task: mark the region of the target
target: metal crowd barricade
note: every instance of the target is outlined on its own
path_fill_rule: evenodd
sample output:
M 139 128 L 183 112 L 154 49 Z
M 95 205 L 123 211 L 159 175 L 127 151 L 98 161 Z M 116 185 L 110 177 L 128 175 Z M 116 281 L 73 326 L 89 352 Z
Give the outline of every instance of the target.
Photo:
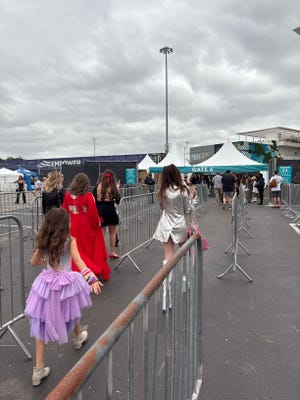
M 136 185 L 132 185 L 128 187 L 124 186 L 120 188 L 120 192 L 121 198 L 123 197 L 136 196 L 134 195 L 146 194 L 149 192 L 149 188 L 147 185 L 143 184 L 138 184 Z M 156 184 L 154 187 L 154 191 L 156 191 Z
M 31 355 L 13 328 L 13 326 L 16 322 L 25 317 L 24 311 L 25 307 L 25 288 L 24 265 L 23 228 L 20 220 L 14 216 L 0 216 L 1 227 L 0 244 L 0 284 L 1 288 L 0 295 L 0 341 L 7 331 L 17 343 L 28 359 L 32 359 Z M 16 247 L 16 241 L 18 244 Z
M 292 219 L 299 221 L 300 217 L 300 185 L 298 184 L 291 184 L 283 183 L 281 186 L 281 200 L 283 207 L 283 215 Z
M 32 208 L 31 204 L 35 197 L 33 191 L 25 191 L 24 193 L 26 198 L 26 202 L 24 204 L 22 197 L 22 191 L 17 205 L 16 200 L 16 192 L 6 192 L 0 193 L 0 215 L 13 215 L 21 221 L 25 237 L 31 232 L 32 224 L 32 215 L 31 208 Z
M 121 258 L 115 268 L 118 268 L 121 263 L 127 258 L 128 258 L 137 270 L 141 272 L 139 267 L 132 258 L 132 253 L 143 246 L 151 243 L 153 234 L 155 230 L 161 214 L 161 212 L 157 197 L 157 192 L 125 197 L 122 198 L 117 208 L 119 216 L 120 222 L 118 236 L 119 234 L 119 246 Z
M 197 189 L 197 201 L 195 204 L 195 211 L 198 215 L 198 213 L 200 210 L 206 212 L 207 210 L 207 206 L 206 206 L 208 198 L 208 187 L 206 183 L 201 183 L 203 184 L 199 184 L 195 185 Z
M 40 195 L 33 198 L 31 204 L 31 228 L 29 233 L 31 237 L 32 243 L 32 247 L 34 247 L 34 245 L 35 237 L 37 233 L 43 219 L 42 204 L 42 195 L 41 197 Z
M 241 230 L 247 233 L 250 238 L 253 238 L 253 235 L 250 233 L 249 228 L 250 228 L 248 222 L 247 223 L 248 218 L 248 214 L 245 204 L 244 197 L 245 199 L 244 192 L 242 186 L 240 186 L 239 190 L 239 194 L 238 198 L 240 209 L 240 221 L 239 230 Z
M 198 235 L 193 235 L 175 254 L 173 258 L 163 267 L 106 330 L 46 398 L 46 400 L 89 399 L 133 399 L 153 400 L 157 399 L 176 400 L 195 400 L 199 398 L 202 382 L 203 358 L 202 354 L 203 344 L 202 310 L 203 300 L 203 262 L 201 240 Z M 167 277 L 172 270 L 172 309 L 167 308 L 164 314 L 161 309 L 160 288 Z
M 250 254 L 246 247 L 242 244 L 239 238 L 240 234 L 242 230 L 242 217 L 243 219 L 242 213 L 243 197 L 241 192 L 239 198 L 236 193 L 235 193 L 233 198 L 232 205 L 232 227 L 231 231 L 232 237 L 232 241 L 230 245 L 226 248 L 225 253 L 231 250 L 232 258 L 232 262 L 228 268 L 226 269 L 224 273 L 220 274 L 217 278 L 222 278 L 232 270 L 234 271 L 239 270 L 251 283 L 253 280 L 242 268 L 238 263 L 238 250 L 240 246 L 248 255 Z

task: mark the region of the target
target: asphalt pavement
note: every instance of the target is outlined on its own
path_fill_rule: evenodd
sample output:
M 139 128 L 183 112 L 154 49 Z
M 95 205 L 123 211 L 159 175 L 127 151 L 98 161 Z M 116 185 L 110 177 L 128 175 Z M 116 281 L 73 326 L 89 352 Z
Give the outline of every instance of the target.
M 232 254 L 223 252 L 231 242 L 231 211 L 223 209 L 215 203 L 214 198 L 209 198 L 207 212 L 200 213 L 200 227 L 212 247 L 204 253 L 204 339 L 203 384 L 199 400 L 300 400 L 300 236 L 289 224 L 290 220 L 282 215 L 282 209 L 271 208 L 266 199 L 266 205 L 260 207 L 255 203 L 247 204 L 249 232 L 253 235 L 253 239 L 243 230 L 240 235 L 241 242 L 249 252 L 248 256 L 241 248 L 238 254 L 238 264 L 254 279 L 252 284 L 237 270 L 231 272 L 221 279 L 217 279 L 218 275 L 226 270 L 232 262 Z M 51 344 L 46 348 L 46 358 L 51 367 L 51 375 L 38 387 L 34 388 L 30 385 L 33 361 L 28 361 L 23 353 L 7 333 L 0 341 L 0 400 L 20 400 L 43 399 L 78 360 L 85 351 L 145 285 L 157 271 L 161 263 L 163 251 L 162 245 L 156 242 L 148 248 L 142 248 L 134 253 L 134 259 L 141 268 L 142 273 L 138 273 L 128 260 L 124 261 L 118 270 L 113 271 L 110 281 L 106 283 L 100 297 L 93 296 L 93 307 L 85 311 L 82 321 L 89 324 L 89 339 L 85 346 L 78 351 L 74 351 L 71 342 L 62 346 Z M 14 324 L 14 328 L 29 350 L 34 356 L 34 340 L 29 337 L 29 325 L 26 318 Z M 28 265 L 27 282 L 29 286 L 36 273 Z M 25 255 L 29 258 L 31 251 L 28 241 L 25 245 Z

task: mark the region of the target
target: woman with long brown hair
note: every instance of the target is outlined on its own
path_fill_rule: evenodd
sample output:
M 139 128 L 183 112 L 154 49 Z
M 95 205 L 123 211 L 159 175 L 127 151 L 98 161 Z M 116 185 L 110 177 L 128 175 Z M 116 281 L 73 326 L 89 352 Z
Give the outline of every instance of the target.
M 101 227 L 101 222 L 99 218 L 93 195 L 90 192 L 90 182 L 88 176 L 83 173 L 78 173 L 73 179 L 68 190 L 65 195 L 63 206 L 70 215 L 71 223 L 70 234 L 76 238 L 79 252 L 81 256 L 88 266 L 97 276 L 101 276 L 104 281 L 109 280 L 111 271 L 107 261 L 107 254 L 106 247 Z M 76 265 L 72 266 L 76 271 Z
M 162 210 L 162 214 L 153 237 L 163 243 L 164 247 L 164 256 L 163 265 L 173 256 L 175 245 L 178 244 L 179 246 L 185 242 L 187 238 L 187 230 L 189 223 L 187 216 L 192 210 L 192 206 L 190 200 L 188 188 L 183 183 L 180 172 L 174 164 L 172 164 L 163 168 L 158 196 L 160 204 Z M 163 310 L 166 310 L 166 283 L 164 280 L 163 285 Z M 172 277 L 170 272 L 168 281 L 169 287 L 169 296 L 171 292 L 171 281 Z M 169 301 L 169 306 L 171 309 L 171 295 Z
M 120 200 L 119 182 L 117 181 L 115 173 L 111 170 L 107 168 L 99 177 L 98 182 L 96 188 L 95 186 L 94 195 L 99 216 L 103 219 L 101 225 L 104 238 L 106 233 L 106 229 L 108 226 L 109 236 L 109 241 L 110 251 L 109 255 L 110 259 L 116 259 L 120 257 L 119 255 L 115 253 L 115 249 L 117 238 L 117 228 L 119 224 L 119 218 L 116 209 L 116 204 L 119 204 Z

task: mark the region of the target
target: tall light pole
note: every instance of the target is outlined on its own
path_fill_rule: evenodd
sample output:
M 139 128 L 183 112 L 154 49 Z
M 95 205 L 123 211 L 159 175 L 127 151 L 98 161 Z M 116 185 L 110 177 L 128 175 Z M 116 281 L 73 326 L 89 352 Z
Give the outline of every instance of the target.
M 185 149 L 184 156 L 184 165 L 186 165 L 186 161 L 189 162 L 189 141 L 187 141 L 185 142 L 186 146 L 183 148 Z
M 94 152 L 94 157 L 95 155 L 95 150 L 96 150 L 95 146 L 96 138 L 93 136 Z
M 167 46 L 160 49 L 160 53 L 161 53 L 165 55 L 165 92 L 166 100 L 165 98 L 166 106 L 166 136 L 165 151 L 167 154 L 169 150 L 168 131 L 168 70 L 167 57 L 169 53 L 173 52 L 173 49 Z

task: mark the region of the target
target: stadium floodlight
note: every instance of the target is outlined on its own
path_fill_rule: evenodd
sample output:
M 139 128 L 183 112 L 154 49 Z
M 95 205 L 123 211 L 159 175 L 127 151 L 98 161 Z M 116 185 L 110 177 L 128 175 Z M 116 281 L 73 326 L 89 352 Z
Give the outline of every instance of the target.
M 165 150 L 166 154 L 167 154 L 169 150 L 168 131 L 168 67 L 167 58 L 168 54 L 172 53 L 173 51 L 173 49 L 169 47 L 166 46 L 160 49 L 160 53 L 164 54 L 165 56 L 165 93 L 166 113 L 166 137 Z

